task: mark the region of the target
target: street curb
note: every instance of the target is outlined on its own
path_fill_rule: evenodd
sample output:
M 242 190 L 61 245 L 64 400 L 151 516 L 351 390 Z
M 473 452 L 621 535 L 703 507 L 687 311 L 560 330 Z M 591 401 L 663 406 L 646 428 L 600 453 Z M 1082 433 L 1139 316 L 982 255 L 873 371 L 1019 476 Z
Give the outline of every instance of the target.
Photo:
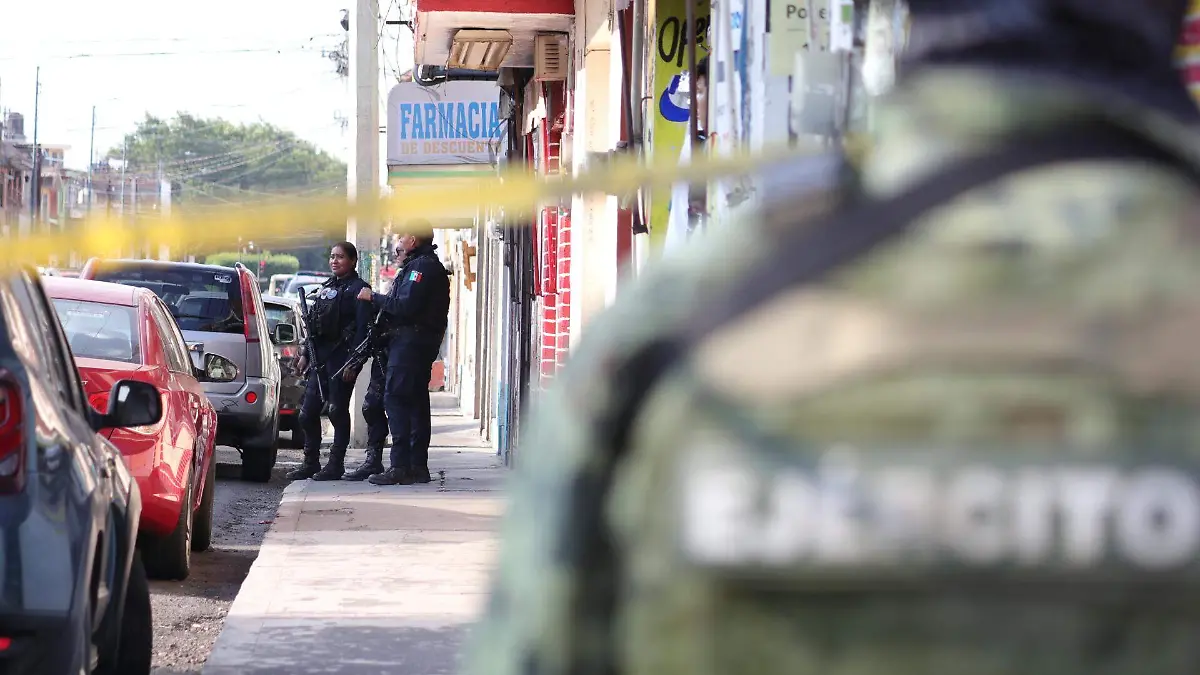
M 222 628 L 201 671 L 204 675 L 234 672 L 251 657 L 255 642 L 247 642 L 240 637 L 244 632 L 240 627 L 263 623 L 266 614 L 265 606 L 273 595 L 278 579 L 265 563 L 278 556 L 268 555 L 268 548 L 280 547 L 286 553 L 287 546 L 284 542 L 291 538 L 297 529 L 302 508 L 308 493 L 309 481 L 293 481 L 284 489 L 275 516 L 260 546 L 258 553 L 223 620 Z M 257 631 L 250 632 L 257 636 Z
M 284 531 L 290 534 L 296 531 L 303 503 L 306 499 L 310 481 L 303 481 L 294 481 L 283 489 L 280 504 L 277 509 L 276 516 L 268 531 L 263 543 L 266 544 L 267 539 L 279 532 Z M 254 563 L 258 562 L 257 556 Z

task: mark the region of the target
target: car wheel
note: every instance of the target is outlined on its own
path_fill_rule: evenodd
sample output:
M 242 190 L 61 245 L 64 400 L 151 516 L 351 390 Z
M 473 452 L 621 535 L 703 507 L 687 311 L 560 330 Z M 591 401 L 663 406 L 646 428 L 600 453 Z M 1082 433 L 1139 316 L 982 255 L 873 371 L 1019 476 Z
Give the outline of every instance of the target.
M 242 448 L 242 479 L 250 482 L 265 483 L 269 481 L 276 461 L 279 443 L 278 434 L 278 415 L 267 428 L 253 439 L 245 442 Z
M 146 570 L 151 578 L 169 580 L 185 580 L 189 574 L 193 535 L 194 513 L 192 506 L 194 502 L 195 471 L 189 466 L 182 506 L 175 530 L 167 537 L 148 537 L 143 550 Z
M 216 471 L 216 456 L 211 456 L 209 463 L 209 467 L 206 473 L 205 484 L 200 505 L 194 517 L 193 530 L 191 545 L 193 551 L 205 551 L 210 547 L 213 529 L 213 517 L 215 497 Z
M 153 628 L 150 592 L 147 573 L 140 555 L 135 549 L 130 569 L 122 617 L 120 634 L 114 660 L 102 659 L 96 670 L 96 675 L 148 675 L 151 669 L 153 646 Z

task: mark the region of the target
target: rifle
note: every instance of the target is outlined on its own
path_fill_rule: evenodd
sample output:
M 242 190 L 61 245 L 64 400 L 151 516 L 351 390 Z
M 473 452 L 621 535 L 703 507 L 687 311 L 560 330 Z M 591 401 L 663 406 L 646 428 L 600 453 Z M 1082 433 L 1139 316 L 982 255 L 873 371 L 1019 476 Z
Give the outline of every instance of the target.
M 309 354 L 308 369 L 303 373 L 306 377 L 315 370 L 320 401 L 323 405 L 327 399 L 324 382 L 322 378 L 323 366 L 318 360 L 318 356 L 313 337 L 312 322 L 310 318 L 310 309 L 305 292 L 302 288 L 298 290 L 301 309 L 301 318 L 305 325 L 306 333 L 305 347 Z
M 341 376 L 343 372 L 349 369 L 357 371 L 370 357 L 377 345 L 375 344 L 384 330 L 384 312 L 378 311 L 370 324 L 365 339 L 352 349 L 345 364 L 330 377 L 336 378 Z

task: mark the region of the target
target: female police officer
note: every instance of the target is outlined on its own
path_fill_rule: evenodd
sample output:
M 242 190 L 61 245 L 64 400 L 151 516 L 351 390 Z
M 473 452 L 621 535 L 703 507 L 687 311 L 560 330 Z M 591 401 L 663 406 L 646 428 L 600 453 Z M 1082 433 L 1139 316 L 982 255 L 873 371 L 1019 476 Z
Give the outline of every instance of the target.
M 370 287 L 357 274 L 358 251 L 350 242 L 341 242 L 332 247 L 329 259 L 330 269 L 334 276 L 313 294 L 305 320 L 315 354 L 307 346 L 299 364 L 302 370 L 307 370 L 307 383 L 299 420 L 305 433 L 304 464 L 287 475 L 290 480 L 339 480 L 343 476 L 345 455 L 350 439 L 350 403 L 356 372 L 348 371 L 338 378 L 331 378 L 345 363 L 353 346 L 365 339 L 371 316 L 371 308 L 355 301 L 360 290 Z M 335 430 L 328 464 L 322 469 L 320 465 L 321 417 L 323 405 L 328 405 L 328 417 Z M 325 400 L 321 400 L 318 378 L 324 390 Z

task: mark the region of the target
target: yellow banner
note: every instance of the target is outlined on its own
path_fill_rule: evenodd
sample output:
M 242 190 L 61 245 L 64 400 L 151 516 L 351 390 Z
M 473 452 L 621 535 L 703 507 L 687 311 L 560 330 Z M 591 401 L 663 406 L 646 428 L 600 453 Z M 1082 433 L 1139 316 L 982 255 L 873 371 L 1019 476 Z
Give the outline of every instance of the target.
M 657 22 L 655 45 L 652 142 L 653 155 L 660 160 L 678 162 L 688 128 L 689 100 L 690 91 L 685 74 L 688 66 L 687 48 L 689 34 L 700 36 L 695 45 L 697 62 L 710 52 L 707 38 L 710 15 L 710 4 L 704 0 L 689 0 L 695 2 L 696 28 L 690 32 L 686 26 L 686 0 L 658 0 L 656 12 Z M 653 192 L 649 218 L 653 238 L 658 242 L 664 236 L 669 216 L 670 188 Z
M 251 209 L 241 206 L 196 209 L 176 208 L 170 217 L 130 220 L 97 216 L 70 230 L 0 240 L 0 263 L 36 263 L 72 252 L 84 256 L 118 256 L 132 248 L 187 250 L 225 245 L 240 238 L 324 234 L 334 238 L 344 236 L 346 220 L 406 222 L 418 218 L 430 221 L 435 229 L 470 227 L 471 223 L 452 219 L 467 210 L 503 210 L 510 214 L 532 213 L 539 204 L 556 202 L 581 193 L 602 193 L 622 196 L 634 194 L 639 188 L 648 190 L 667 189 L 676 182 L 705 182 L 718 178 L 769 170 L 772 163 L 802 158 L 820 152 L 814 147 L 717 158 L 703 158 L 683 167 L 677 157 L 659 156 L 644 164 L 629 156 L 620 156 L 576 177 L 547 181 L 520 167 L 501 174 L 434 182 L 387 198 L 349 203 L 343 198 L 290 201 Z M 508 218 L 509 222 L 521 222 L 521 218 Z

